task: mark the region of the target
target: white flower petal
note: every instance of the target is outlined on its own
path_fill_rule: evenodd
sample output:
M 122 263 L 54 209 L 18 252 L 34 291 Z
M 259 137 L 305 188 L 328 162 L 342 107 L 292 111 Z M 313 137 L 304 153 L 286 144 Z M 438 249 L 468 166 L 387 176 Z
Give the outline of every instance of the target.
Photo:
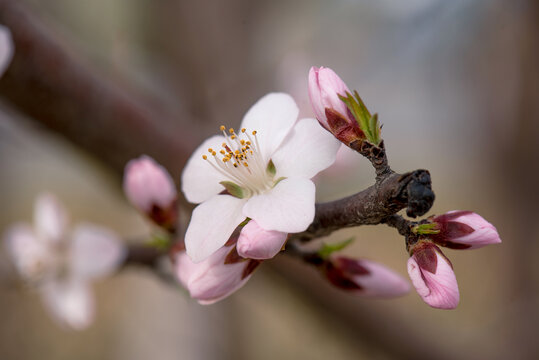
M 246 200 L 240 199 L 227 195 L 217 195 L 197 206 L 194 210 L 185 237 L 186 252 L 193 261 L 197 263 L 205 259 L 224 245 L 237 226 L 246 218 L 242 213 L 242 208 Z
M 257 131 L 257 136 L 263 158 L 265 162 L 269 161 L 272 154 L 277 149 L 291 129 L 297 119 L 299 110 L 294 100 L 290 95 L 282 93 L 271 93 L 266 95 L 256 102 L 249 110 L 244 117 L 241 127 L 247 129 L 250 133 L 255 130 Z
M 267 230 L 273 230 L 290 233 L 294 233 L 303 231 L 310 225 L 314 218 L 315 210 L 315 186 L 311 180 L 300 178 L 289 178 L 279 182 L 271 191 L 251 198 L 243 208 L 243 212 L 245 216 L 255 220 L 261 227 Z
M 35 204 L 34 213 L 35 230 L 38 238 L 46 242 L 55 243 L 61 241 L 64 236 L 68 220 L 67 214 L 62 204 L 51 194 L 41 194 L 37 199 Z
M 81 330 L 87 327 L 92 323 L 94 316 L 94 299 L 88 284 L 74 279 L 70 279 L 65 281 L 54 281 L 44 284 L 41 290 L 44 302 L 54 319 L 64 326 L 74 330 Z
M 300 177 L 311 178 L 321 171 L 332 165 L 336 158 L 336 155 L 341 143 L 327 131 L 314 119 L 302 119 L 295 125 L 282 144 L 272 156 L 272 160 L 277 171 L 276 177 Z
M 36 237 L 31 227 L 27 224 L 17 224 L 8 229 L 5 236 L 5 244 L 14 264 L 22 277 L 28 280 L 38 279 L 54 260 L 51 255 L 47 244 L 40 241 Z
M 14 48 L 11 33 L 7 27 L 0 25 L 0 75 L 1 77 L 9 65 L 12 59 L 14 51 Z
M 216 135 L 203 142 L 194 152 L 191 156 L 182 174 L 181 185 L 182 191 L 189 202 L 198 203 L 205 201 L 224 190 L 223 186 L 218 183 L 224 180 L 230 180 L 207 162 L 213 161 L 212 156 L 207 150 L 211 148 L 218 152 L 225 140 L 224 136 L 220 135 Z M 202 158 L 203 154 L 208 156 L 208 161 Z
M 106 276 L 114 272 L 124 259 L 126 254 L 125 248 L 116 234 L 108 229 L 90 224 L 77 225 L 73 233 L 70 258 L 72 271 L 74 275 L 82 278 L 96 278 Z

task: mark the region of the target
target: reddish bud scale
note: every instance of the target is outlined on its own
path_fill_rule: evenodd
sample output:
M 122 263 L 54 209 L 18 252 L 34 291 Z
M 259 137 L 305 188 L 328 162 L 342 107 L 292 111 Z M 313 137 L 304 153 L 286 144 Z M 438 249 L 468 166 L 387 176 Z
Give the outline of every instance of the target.
M 361 140 L 365 139 L 365 135 L 358 125 L 356 121 L 350 121 L 341 114 L 335 110 L 330 108 L 325 108 L 325 112 L 327 119 L 328 126 L 331 132 L 338 140 L 342 142 L 348 146 L 355 141 Z

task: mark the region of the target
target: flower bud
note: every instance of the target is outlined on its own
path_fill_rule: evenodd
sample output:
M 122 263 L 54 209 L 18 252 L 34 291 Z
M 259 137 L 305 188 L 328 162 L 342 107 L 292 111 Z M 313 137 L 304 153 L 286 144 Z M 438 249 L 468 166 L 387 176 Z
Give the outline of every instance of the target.
M 183 250 L 176 255 L 176 274 L 180 282 L 189 292 L 191 297 L 197 299 L 199 303 L 205 305 L 214 303 L 225 298 L 243 286 L 248 280 L 253 272 L 260 263 L 260 261 L 247 259 L 238 259 L 238 255 L 234 256 L 235 261 L 231 263 L 229 254 L 235 251 L 234 246 L 224 246 L 203 261 L 195 264 Z
M 344 290 L 351 291 L 360 296 L 373 297 L 394 297 L 406 294 L 410 289 L 410 285 L 403 277 L 382 265 L 373 261 L 362 259 L 355 259 L 339 256 L 337 257 L 331 257 L 324 263 L 323 270 L 329 281 L 334 285 Z
M 360 129 L 358 124 L 350 112 L 347 106 L 338 96 L 346 96 L 350 91 L 346 85 L 332 69 L 322 67 L 318 68 L 312 67 L 309 73 L 309 94 L 312 106 L 316 116 L 321 125 L 329 131 L 342 142 L 347 145 L 356 140 L 365 138 L 363 131 Z
M 129 161 L 124 172 L 124 191 L 130 202 L 141 211 L 151 218 L 157 224 L 166 228 L 173 228 L 176 223 L 177 211 L 176 207 L 177 193 L 173 180 L 167 170 L 156 162 L 149 156 L 144 155 L 136 159 Z
M 268 259 L 272 258 L 280 252 L 287 239 L 288 234 L 283 232 L 266 230 L 259 226 L 257 222 L 251 219 L 242 229 L 237 244 L 237 251 L 241 257 L 253 259 Z
M 438 245 L 455 249 L 476 249 L 491 244 L 501 243 L 501 240 L 495 227 L 479 215 L 469 211 L 450 211 L 445 214 L 432 218 L 439 233 L 432 235 L 431 238 Z
M 419 241 L 411 250 L 412 256 L 408 259 L 407 267 L 410 278 L 417 292 L 425 302 L 433 308 L 446 309 L 455 309 L 459 302 L 459 293 L 458 286 L 451 262 L 441 251 L 437 246 L 427 241 Z

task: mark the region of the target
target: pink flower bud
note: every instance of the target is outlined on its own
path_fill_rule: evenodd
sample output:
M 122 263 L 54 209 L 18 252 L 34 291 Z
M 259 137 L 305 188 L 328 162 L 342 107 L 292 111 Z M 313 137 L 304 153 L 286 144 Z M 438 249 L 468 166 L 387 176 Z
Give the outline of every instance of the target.
M 225 298 L 243 286 L 248 280 L 253 272 L 261 261 L 245 259 L 239 259 L 237 254 L 230 256 L 231 252 L 236 252 L 233 246 L 224 246 L 203 261 L 195 264 L 184 251 L 179 252 L 176 257 L 176 274 L 180 282 L 189 292 L 192 298 L 197 299 L 199 303 L 205 305 L 214 303 Z
M 177 192 L 173 181 L 168 171 L 149 156 L 144 155 L 136 159 L 129 161 L 124 172 L 124 190 L 129 200 L 133 205 L 146 214 L 155 222 L 159 225 L 166 227 L 175 225 L 177 213 L 176 206 Z
M 349 89 L 334 71 L 328 68 L 320 67 L 321 68 L 311 67 L 309 74 L 309 94 L 312 106 L 316 116 L 321 125 L 329 131 L 342 142 L 347 145 L 356 140 L 365 138 L 364 134 L 359 127 L 358 123 L 353 117 L 348 109 L 347 105 L 338 96 L 345 96 Z
M 438 245 L 455 249 L 476 249 L 491 244 L 501 243 L 501 240 L 495 227 L 479 215 L 469 211 L 451 211 L 436 217 L 432 221 L 437 224 L 437 228 L 440 232 L 430 237 Z
M 331 257 L 325 264 L 323 270 L 329 281 L 334 285 L 342 289 L 353 292 L 358 295 L 369 297 L 394 297 L 406 294 L 410 289 L 410 285 L 403 277 L 382 265 L 373 261 L 362 259 L 354 259 L 338 256 L 340 257 Z
M 270 259 L 280 252 L 287 239 L 287 233 L 276 231 L 271 231 L 261 228 L 256 221 L 252 220 L 242 228 L 237 244 L 237 251 L 241 257 L 255 259 Z
M 445 256 L 437 246 L 429 242 L 421 241 L 415 245 L 412 251 L 412 255 L 408 261 L 407 267 L 409 275 L 417 292 L 426 303 L 432 307 L 442 309 L 455 309 L 459 302 L 459 293 L 458 286 L 451 262 Z

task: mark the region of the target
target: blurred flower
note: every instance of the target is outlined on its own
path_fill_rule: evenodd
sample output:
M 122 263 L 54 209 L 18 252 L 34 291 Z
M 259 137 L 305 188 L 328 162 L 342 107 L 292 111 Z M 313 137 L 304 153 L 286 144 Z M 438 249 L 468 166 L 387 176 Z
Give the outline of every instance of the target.
M 432 220 L 436 225 L 435 229 L 440 232 L 429 236 L 438 245 L 455 249 L 476 249 L 491 244 L 501 243 L 501 240 L 495 227 L 479 215 L 469 211 L 450 211 L 445 214 L 435 217 Z
M 222 125 L 223 136 L 214 136 L 204 142 L 192 155 L 182 175 L 182 189 L 188 201 L 201 204 L 195 208 L 185 238 L 186 251 L 194 262 L 202 261 L 224 245 L 236 227 L 247 218 L 253 219 L 264 230 L 291 233 L 304 231 L 314 218 L 315 187 L 310 178 L 333 163 L 339 144 L 321 128 L 314 119 L 304 119 L 297 121 L 298 109 L 294 101 L 288 94 L 272 93 L 261 98 L 247 113 L 242 122 L 242 128 L 238 135 L 232 128 L 227 131 Z
M 176 263 L 176 274 L 180 282 L 189 292 L 191 297 L 197 299 L 200 304 L 206 305 L 214 303 L 230 295 L 244 285 L 248 280 L 253 272 L 260 263 L 258 260 L 244 259 L 239 257 L 233 245 L 231 246 L 223 246 L 203 261 L 195 264 L 184 251 L 178 252 L 175 259 Z
M 427 241 L 420 241 L 414 245 L 411 250 L 412 256 L 409 258 L 407 266 L 409 275 L 417 292 L 426 303 L 432 307 L 442 309 L 455 309 L 459 302 L 459 293 L 458 286 L 451 262 L 445 256 L 437 246 Z
M 155 222 L 156 224 L 166 228 L 174 228 L 177 220 L 177 210 L 176 206 L 177 196 L 177 192 L 172 178 L 166 169 L 149 156 L 144 155 L 140 157 L 129 161 L 125 168 L 124 175 L 124 191 L 131 203 Z
M 288 233 L 278 232 L 280 231 L 265 230 L 258 225 L 255 220 L 250 220 L 242 229 L 237 244 L 237 251 L 241 257 L 255 259 L 268 259 L 272 258 L 281 251 L 286 241 Z
M 14 51 L 14 48 L 11 33 L 7 27 L 0 25 L 0 77 L 1 77 L 9 65 L 12 59 Z
M 329 281 L 334 285 L 344 290 L 350 291 L 360 296 L 373 297 L 392 297 L 401 296 L 409 292 L 410 288 L 409 284 L 403 277 L 384 266 L 376 262 L 364 259 L 353 259 L 341 256 L 332 256 L 326 260 L 322 269 Z
M 94 315 L 94 301 L 90 286 L 91 281 L 112 274 L 125 257 L 125 250 L 117 236 L 108 229 L 88 224 L 77 225 L 71 233 L 66 232 L 67 215 L 61 204 L 51 194 L 43 194 L 36 200 L 33 226 L 23 223 L 14 225 L 8 229 L 5 235 L 5 242 L 9 253 L 21 277 L 28 283 L 36 288 L 41 295 L 46 306 L 58 322 L 72 329 L 79 330 L 87 327 L 92 322 Z

